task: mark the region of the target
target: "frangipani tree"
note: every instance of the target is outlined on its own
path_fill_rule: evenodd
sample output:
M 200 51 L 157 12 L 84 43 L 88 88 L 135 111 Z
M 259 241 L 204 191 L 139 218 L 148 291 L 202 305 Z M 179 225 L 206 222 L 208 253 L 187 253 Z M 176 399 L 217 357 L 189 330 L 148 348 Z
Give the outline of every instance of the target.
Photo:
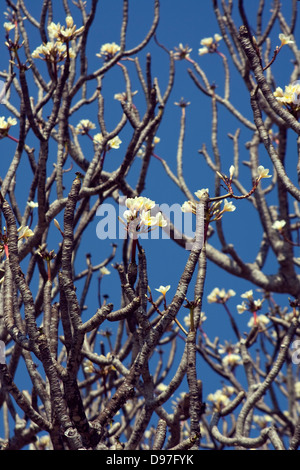
M 297 46 L 297 1 L 292 2 L 290 24 L 278 2 L 258 1 L 250 20 L 243 1 L 239 1 L 237 13 L 232 1 L 212 1 L 219 32 L 212 31 L 210 37 L 199 38 L 200 48 L 195 54 L 189 45 L 184 46 L 178 33 L 178 46 L 167 47 L 159 41 L 160 3 L 153 0 L 153 19 L 142 40 L 128 47 L 131 2 L 124 0 L 119 38 L 112 42 L 98 41 L 96 54 L 91 60 L 89 39 L 99 20 L 98 2 L 60 2 L 60 19 L 56 18 L 57 2 L 43 0 L 37 12 L 24 0 L 8 0 L 4 26 L 5 46 L 8 52 L 7 66 L 0 73 L 5 86 L 5 100 L 1 99 L 4 116 L 0 117 L 0 145 L 9 145 L 9 153 L 1 171 L 1 206 L 0 367 L 3 428 L 1 443 L 3 449 L 106 450 L 187 450 L 235 448 L 297 449 L 299 445 L 299 389 L 297 344 L 300 289 L 298 247 L 299 159 L 287 163 L 288 137 L 292 136 L 293 155 L 299 155 L 299 52 Z M 200 167 L 214 176 L 212 186 L 190 188 L 183 174 L 184 146 L 189 101 L 177 101 L 181 116 L 175 170 L 173 163 L 156 150 L 172 91 L 182 62 L 188 62 L 189 85 L 208 99 L 211 107 L 211 154 L 204 142 L 199 153 L 205 158 Z M 143 236 L 167 233 L 169 246 L 185 250 L 185 265 L 173 263 L 177 285 L 149 282 L 150 253 L 144 247 Z M 124 230 L 120 250 L 115 242 L 102 255 L 86 253 L 82 262 L 82 248 L 92 246 L 90 230 L 96 215 L 107 204 L 125 209 L 119 218 Z M 194 237 L 179 232 L 177 226 L 152 198 L 150 181 L 158 185 L 150 164 L 154 161 L 160 165 L 161 174 L 181 193 L 180 213 L 194 216 Z M 246 204 L 254 209 L 261 239 L 254 261 L 245 261 L 231 240 L 238 227 L 227 234 L 224 221 L 239 211 L 247 213 Z M 243 178 L 239 128 L 229 136 L 233 144 L 232 161 L 224 161 L 218 140 L 220 107 L 225 109 L 251 136 L 245 147 L 249 159 L 245 164 L 252 181 Z M 231 279 L 242 278 L 250 285 L 236 302 L 236 291 L 216 285 L 211 293 L 205 290 L 207 262 L 219 266 Z M 203 312 L 204 300 L 212 308 L 225 309 L 233 335 L 221 345 L 217 335 L 211 339 L 205 328 L 208 312 Z M 119 119 L 109 120 L 104 82 L 116 70 L 121 71 L 123 81 L 112 97 L 120 106 Z M 209 80 L 201 61 L 209 55 L 223 65 L 224 94 Z M 234 103 L 230 72 L 235 69 L 247 92 L 248 118 Z M 293 53 L 289 84 L 277 83 L 275 71 L 286 49 Z M 151 48 L 164 55 L 169 68 L 168 77 L 153 77 Z M 112 302 L 102 295 L 102 282 L 112 278 L 112 269 L 117 275 Z M 215 389 L 204 396 L 203 361 L 214 378 Z M 247 332 L 241 331 L 237 318 L 246 311 L 250 314 Z M 275 260 L 271 274 L 265 264 L 270 252 Z M 273 294 L 287 294 L 283 305 L 276 302 Z M 261 157 L 262 149 L 268 157 L 268 166 Z M 31 38 L 39 37 L 37 47 Z

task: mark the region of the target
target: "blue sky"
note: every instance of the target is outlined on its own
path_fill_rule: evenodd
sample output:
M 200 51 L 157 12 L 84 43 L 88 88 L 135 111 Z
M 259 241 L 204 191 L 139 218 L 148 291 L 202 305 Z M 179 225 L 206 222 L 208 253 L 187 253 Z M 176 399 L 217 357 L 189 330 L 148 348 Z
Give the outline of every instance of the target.
M 191 103 L 187 110 L 187 125 L 184 146 L 184 176 L 191 192 L 207 187 L 214 191 L 214 175 L 207 167 L 202 156 L 198 152 L 204 142 L 211 153 L 211 107 L 209 98 L 201 94 L 188 75 L 187 70 L 192 65 L 185 62 L 176 62 L 175 84 L 169 100 L 163 121 L 157 133 L 160 140 L 155 152 L 166 161 L 172 170 L 176 173 L 176 156 L 180 122 L 180 108 L 173 104 L 183 98 Z M 220 32 L 214 16 L 211 0 L 162 0 L 159 26 L 157 32 L 157 40 L 168 49 L 172 49 L 180 43 L 187 44 L 192 48 L 191 57 L 198 62 L 208 75 L 210 81 L 216 83 L 218 93 L 223 94 L 224 78 L 221 58 L 215 54 L 198 57 L 200 39 Z M 236 304 L 241 302 L 240 296 L 244 291 L 254 287 L 241 279 L 234 278 L 208 262 L 203 309 L 207 317 L 204 328 L 212 340 L 216 336 L 236 341 L 234 335 L 229 327 L 229 321 L 221 306 L 207 304 L 206 297 L 214 287 L 233 288 L 238 295 L 228 302 L 232 312 L 240 326 L 247 331 L 248 315 L 240 316 L 236 314 Z M 149 281 L 152 291 L 161 285 L 172 285 L 167 297 L 170 298 L 175 291 L 189 253 L 171 240 L 143 240 L 148 260 Z M 228 242 L 233 243 L 241 257 L 251 261 L 255 255 L 260 239 L 261 230 L 257 225 L 254 211 L 247 201 L 240 201 L 235 212 L 226 215 L 224 222 Z M 121 0 L 100 0 L 98 7 L 97 20 L 93 26 L 88 48 L 89 70 L 99 67 L 100 61 L 96 56 L 102 44 L 113 41 L 119 44 L 122 4 Z M 187 199 L 166 175 L 160 162 L 153 158 L 143 195 L 155 200 L 159 204 L 181 204 Z M 219 107 L 219 145 L 222 162 L 222 170 L 226 173 L 233 162 L 232 142 L 228 137 L 228 133 L 234 134 L 237 128 L 241 128 L 240 148 L 242 161 L 250 159 L 244 145 L 252 135 L 225 110 Z M 144 33 L 152 23 L 153 1 L 130 0 L 127 47 L 131 48 L 142 40 Z M 113 98 L 114 94 L 126 90 L 120 67 L 116 67 L 104 78 L 102 90 L 105 100 L 105 114 L 108 130 L 114 128 L 121 116 L 122 111 L 119 103 Z M 140 56 L 141 65 L 145 67 L 146 53 L 152 53 L 153 76 L 157 78 L 163 92 L 168 79 L 168 56 L 152 39 Z M 89 228 L 88 237 L 81 248 L 82 254 L 91 253 L 95 264 L 105 258 L 111 243 L 118 240 L 99 240 L 96 235 L 97 216 Z M 232 74 L 231 100 L 248 119 L 253 120 L 247 90 L 230 62 Z M 290 52 L 288 46 L 279 56 L 273 68 L 277 86 L 287 85 L 292 68 Z M 110 301 L 119 304 L 120 294 L 117 273 L 112 271 L 111 277 L 103 278 L 102 293 L 107 293 Z M 105 163 L 107 170 L 113 169 L 121 160 L 131 129 L 127 126 L 121 135 L 122 145 L 119 150 L 112 151 Z M 83 109 L 70 120 L 74 126 L 85 117 L 97 123 L 97 109 L 92 106 Z M 142 91 L 137 79 L 133 64 L 126 62 L 132 79 L 132 90 L 139 90 L 134 100 L 138 107 L 143 105 Z M 0 142 L 2 157 L 9 163 L 15 147 L 14 143 L 6 139 Z M 65 15 L 60 2 L 55 2 L 54 21 L 64 23 Z M 252 185 L 247 167 L 241 167 L 241 178 L 244 185 L 250 189 Z M 134 183 L 142 161 L 138 159 L 129 176 L 129 181 Z M 28 170 L 27 163 L 24 159 L 17 174 L 17 184 Z M 3 45 L 0 60 L 0 71 L 7 67 L 7 52 Z M 259 1 L 251 0 L 250 24 L 255 28 L 254 14 Z M 208 385 L 204 384 L 204 396 L 220 386 L 213 379 Z M 82 142 L 86 158 L 93 155 L 91 141 Z M 271 169 L 269 158 L 262 149 L 261 164 Z M 273 50 L 279 42 L 278 38 L 279 28 L 271 35 Z M 31 37 L 32 50 L 42 42 L 34 33 Z M 91 292 L 88 313 L 94 314 L 94 300 Z M 115 261 L 122 261 L 122 246 L 120 242 Z M 224 42 L 220 42 L 220 51 L 229 56 Z M 215 234 L 209 242 L 219 247 Z M 182 320 L 188 311 L 183 309 L 178 318 Z M 0 172 L 3 179 L 6 166 L 4 162 Z M 7 117 L 10 113 L 2 106 L 2 114 Z M 55 233 L 52 248 L 59 242 Z M 236 11 L 237 27 L 242 24 Z M 30 184 L 25 178 L 23 190 Z M 92 90 L 95 83 L 90 83 L 87 90 Z M 73 9 L 75 23 L 80 26 L 76 21 L 77 15 Z M 34 94 L 34 84 L 30 82 L 31 90 Z M 192 297 L 194 284 L 188 293 Z M 49 162 L 49 172 L 54 160 Z M 270 14 L 268 6 L 265 14 Z M 270 273 L 273 266 L 269 263 Z M 88 8 L 91 2 L 87 0 Z

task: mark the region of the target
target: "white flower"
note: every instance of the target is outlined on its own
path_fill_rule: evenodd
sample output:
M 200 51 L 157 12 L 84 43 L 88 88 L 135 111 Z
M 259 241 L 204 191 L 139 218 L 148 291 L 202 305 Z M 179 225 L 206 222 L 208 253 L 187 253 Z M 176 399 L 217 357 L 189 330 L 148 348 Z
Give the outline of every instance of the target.
M 129 222 L 135 219 L 136 217 L 136 213 L 133 211 L 129 210 L 125 210 L 123 214 L 123 216 L 127 222 Z
M 152 217 L 151 214 L 150 210 L 146 211 L 144 209 L 141 213 L 140 218 L 141 222 L 146 226 L 152 226 L 156 225 L 156 219 L 153 215 Z
M 114 99 L 115 99 L 122 102 L 122 101 L 126 101 L 127 99 L 127 93 L 125 92 L 121 92 L 123 93 L 117 93 L 114 95 Z
M 81 119 L 83 120 L 80 120 L 75 129 L 75 133 L 78 134 L 84 135 L 88 133 L 90 131 L 88 130 L 94 129 L 96 128 L 95 124 L 90 121 L 91 120 L 85 119 Z
M 273 418 L 268 415 L 264 415 L 262 416 L 258 415 L 254 415 L 253 418 L 253 422 L 258 425 L 261 429 L 266 428 L 269 424 L 273 422 Z
M 189 314 L 187 315 L 183 318 L 184 323 L 187 328 L 189 328 L 191 324 L 191 320 L 190 322 L 191 319 Z
M 100 51 L 101 52 L 95 55 L 98 57 L 103 57 L 107 60 L 109 60 L 110 59 L 120 51 L 120 46 L 114 42 L 112 43 L 107 43 L 102 45 Z
M 262 328 L 270 322 L 270 321 L 266 315 L 260 314 L 262 315 L 257 315 L 256 318 L 252 317 L 251 318 L 247 324 L 248 327 L 251 328 L 254 326 L 259 326 L 257 327 Z
M 114 138 L 108 141 L 108 146 L 111 148 L 115 149 L 119 149 L 120 145 L 122 142 L 118 136 L 115 136 Z
M 272 228 L 276 230 L 281 231 L 286 224 L 286 221 L 284 220 L 278 220 L 273 223 Z
M 189 57 L 189 55 L 192 50 L 192 48 L 189 48 L 187 45 L 185 46 L 184 47 L 182 43 L 180 43 L 178 49 L 176 46 L 175 49 L 174 58 L 175 60 L 179 60 L 188 59 Z
M 208 188 L 203 189 L 199 190 L 194 193 L 198 199 L 201 199 L 202 198 L 204 194 L 209 194 L 209 192 Z
M 182 212 L 187 213 L 194 213 L 196 209 L 194 204 L 190 201 L 186 201 L 182 204 L 181 208 Z
M 136 157 L 143 159 L 145 157 L 146 151 L 146 146 L 143 144 L 139 149 L 136 155 L 138 156 Z
M 99 359 L 102 361 L 108 362 L 106 361 L 111 361 L 112 357 L 112 355 L 109 351 L 106 355 L 107 356 L 100 354 L 99 357 Z
M 300 381 L 296 381 L 294 385 L 296 398 L 299 399 L 300 397 Z
M 282 88 L 281 87 L 277 87 L 273 94 L 276 99 L 281 105 L 285 103 L 284 92 Z
M 155 217 L 155 225 L 156 225 L 163 228 L 163 227 L 167 226 L 167 222 L 165 218 L 163 216 L 161 212 L 158 212 Z
M 213 37 L 205 37 L 207 38 L 203 38 L 200 42 L 201 45 L 204 46 L 209 47 L 213 44 L 214 40 Z
M 224 366 L 234 367 L 242 364 L 242 360 L 240 355 L 232 353 L 227 355 L 221 360 Z
M 257 310 L 261 309 L 263 301 L 265 300 L 263 299 L 256 299 L 258 300 L 254 300 L 253 305 L 254 303 L 254 306 L 256 309 Z
M 247 298 L 245 299 L 252 300 L 253 298 L 253 290 L 249 290 L 242 294 L 241 295 L 242 298 Z
M 233 386 L 225 385 L 224 385 L 222 389 L 222 390 L 225 395 L 229 397 L 233 395 L 235 392 L 235 388 Z
M 212 291 L 207 297 L 207 301 L 210 303 L 214 303 L 219 301 L 219 299 L 225 296 L 225 289 L 220 290 L 218 287 L 215 287 Z
M 56 24 L 53 22 L 52 21 L 48 27 L 48 34 L 50 39 L 52 40 L 58 37 L 59 32 L 61 27 L 60 24 L 61 23 Z
M 115 136 L 115 137 L 111 139 L 107 142 L 107 146 L 108 148 L 117 149 L 121 146 L 120 145 L 122 142 L 118 136 Z M 99 144 L 101 144 L 103 140 L 103 137 L 101 133 L 99 133 L 95 135 L 93 139 L 94 143 Z
M 41 58 L 40 56 L 43 52 L 43 45 L 42 45 L 38 47 L 32 52 L 32 57 L 36 59 L 37 58 Z
M 99 270 L 102 275 L 109 275 L 110 273 L 110 271 L 105 267 L 101 267 Z
M 168 386 L 162 383 L 158 384 L 156 387 L 156 391 L 159 392 L 165 392 L 163 391 L 167 390 Z
M 143 208 L 146 210 L 151 210 L 155 205 L 155 201 L 152 200 L 146 197 L 139 197 L 139 204 L 142 203 Z
M 231 297 L 236 295 L 236 293 L 233 289 L 229 289 L 227 293 L 227 297 Z
M 27 239 L 28 238 L 34 235 L 34 233 L 28 226 L 22 227 L 24 226 L 20 226 L 18 230 L 19 235 L 18 239 L 21 240 L 23 238 Z
M 39 207 L 38 206 L 38 202 L 30 201 L 28 202 L 27 203 L 27 204 L 31 209 Z
M 188 315 L 184 316 L 183 321 L 186 327 L 189 328 L 190 328 L 191 324 L 191 317 L 189 313 Z M 202 324 L 207 318 L 204 312 L 201 312 L 200 317 L 200 324 Z
M 220 346 L 218 349 L 218 353 L 221 354 L 238 354 L 240 350 L 239 344 L 234 345 L 229 341 L 225 340 L 225 344 Z
M 92 362 L 93 361 L 87 360 L 83 362 L 83 368 L 85 373 L 90 374 L 94 372 L 95 371 L 94 366 Z
M 164 297 L 167 291 L 168 292 L 171 286 L 170 285 L 164 286 L 161 285 L 160 287 L 155 289 L 157 291 L 163 294 Z
M 277 87 L 274 93 L 273 94 L 276 98 L 279 97 L 283 97 L 284 95 L 283 89 L 281 87 Z
M 13 23 L 9 22 L 5 22 L 3 25 L 5 29 L 6 33 L 9 33 L 13 28 L 14 30 L 15 26 Z
M 7 121 L 6 121 L 4 116 L 3 116 L 1 117 L 0 118 L 0 131 L 3 130 L 7 130 L 12 126 L 17 124 L 17 120 L 14 118 L 8 117 Z
M 233 204 L 232 201 L 228 202 L 227 199 L 225 199 L 224 204 L 223 211 L 221 212 L 232 212 L 236 210 L 236 208 Z
M 265 178 L 269 178 L 273 176 L 268 174 L 269 173 L 269 169 L 265 168 L 261 165 L 256 169 L 258 170 L 259 178 L 260 179 Z
M 97 144 L 101 144 L 103 140 L 103 137 L 101 133 L 97 133 L 93 138 L 93 142 Z
M 281 46 L 288 44 L 291 44 L 295 42 L 290 38 L 293 36 L 287 36 L 282 33 L 280 35 L 279 33 L 279 38 L 281 42 Z
M 201 325 L 206 319 L 207 321 L 207 318 L 204 312 L 201 312 L 200 317 L 200 321 Z
M 241 314 L 245 312 L 247 310 L 247 306 L 243 300 L 242 304 L 237 305 L 237 310 L 239 314 Z
M 207 297 L 207 301 L 210 303 L 222 303 L 226 302 L 229 298 L 236 295 L 235 291 L 231 289 L 230 288 L 226 294 L 226 292 L 224 288 L 220 290 L 218 287 L 217 287 L 212 290 L 212 291 Z
M 37 439 L 34 444 L 35 445 L 31 444 L 32 448 L 38 449 L 39 450 L 43 450 L 50 449 L 51 441 L 50 442 L 50 438 L 48 435 L 44 435 L 39 438 L 38 436 Z M 30 449 L 31 451 L 31 448 Z
M 114 99 L 115 99 L 122 102 L 124 101 L 124 102 L 128 100 L 128 97 L 126 92 L 121 92 L 123 93 L 117 93 L 114 95 Z M 132 92 L 131 93 L 131 97 L 132 97 L 138 93 L 137 89 L 136 91 Z
M 230 401 L 227 395 L 221 390 L 217 390 L 215 393 L 211 393 L 207 396 L 207 400 L 213 402 L 214 407 L 216 410 L 217 411 L 221 411 L 222 409 L 223 408 L 230 403 Z
M 204 46 L 204 47 L 198 49 L 198 54 L 201 56 L 207 54 L 209 51 L 208 47 Z

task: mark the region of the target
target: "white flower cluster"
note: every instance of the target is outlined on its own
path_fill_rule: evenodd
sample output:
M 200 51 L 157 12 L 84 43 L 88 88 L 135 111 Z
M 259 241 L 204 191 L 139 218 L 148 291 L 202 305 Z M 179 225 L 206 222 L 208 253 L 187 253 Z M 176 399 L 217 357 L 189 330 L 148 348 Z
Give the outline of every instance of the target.
M 224 288 L 220 289 L 216 286 L 212 291 L 207 297 L 208 304 L 209 303 L 224 303 L 231 297 L 235 296 L 237 294 L 236 293 L 233 289 L 229 289 L 227 293 Z
M 145 157 L 146 153 L 146 146 L 147 145 L 143 144 L 142 145 L 138 151 L 136 155 L 138 157 L 142 159 Z M 155 136 L 153 140 L 153 148 L 152 146 L 153 150 L 155 146 L 160 142 L 160 138 L 156 136 Z
M 108 149 L 112 148 L 113 149 L 119 149 L 121 143 L 122 143 L 121 139 L 117 136 L 115 136 L 115 137 L 109 140 L 108 139 L 107 145 Z M 93 140 L 95 144 L 101 144 L 103 140 L 103 137 L 101 133 L 99 133 L 94 136 Z
M 91 130 L 96 128 L 95 124 L 90 121 L 91 120 L 85 119 L 81 119 L 83 120 L 80 120 L 75 129 L 76 134 L 85 135 Z
M 216 411 L 220 411 L 226 406 L 230 403 L 230 397 L 235 393 L 234 388 L 234 387 L 225 385 L 222 389 L 218 389 L 215 393 L 211 393 L 207 396 L 207 400 L 212 402 L 214 410 Z
M 222 40 L 222 36 L 217 33 L 213 37 L 209 37 L 203 38 L 200 42 L 201 46 L 204 46 L 198 50 L 199 55 L 201 56 L 205 54 L 210 53 L 216 52 L 218 45 L 218 43 Z
M 34 235 L 34 232 L 27 226 L 20 226 L 18 230 L 18 240 L 25 239 L 26 239 Z
M 234 206 L 232 202 L 225 199 L 224 201 L 224 205 L 222 210 L 220 210 L 220 206 L 221 202 L 216 203 L 213 207 L 212 214 L 215 218 L 211 220 L 216 220 L 216 218 L 221 218 L 225 211 L 226 212 L 231 212 L 235 211 L 236 207 Z M 181 208 L 182 212 L 186 213 L 190 212 L 191 213 L 196 214 L 197 208 L 197 203 L 194 202 L 189 200 L 184 202 Z M 208 192 L 208 188 L 207 188 L 196 191 L 195 193 L 194 193 L 199 200 L 201 200 L 204 195 L 209 193 Z
M 8 117 L 7 121 L 3 115 L 1 118 L 0 116 L 0 131 L 4 130 L 8 130 L 11 126 L 13 126 L 17 124 L 17 120 L 14 118 Z
M 114 56 L 120 51 L 120 46 L 114 42 L 112 43 L 107 43 L 102 45 L 99 53 L 96 54 L 97 57 L 104 58 L 105 60 L 109 60 Z
M 190 200 L 184 202 L 181 208 L 182 212 L 187 213 L 191 213 L 196 214 L 197 207 L 195 202 Z M 194 193 L 199 200 L 205 195 L 203 194 L 208 194 L 209 192 L 208 188 L 207 188 L 196 191 L 195 193 Z
M 189 48 L 188 45 L 184 46 L 183 45 L 181 42 L 179 45 L 179 47 L 175 47 L 174 59 L 177 60 L 182 60 L 187 59 L 189 58 L 189 54 L 192 52 L 192 48 Z
M 52 62 L 57 63 L 63 61 L 69 55 L 70 58 L 75 58 L 76 55 L 73 49 L 65 44 L 74 39 L 82 33 L 84 29 L 84 26 L 76 30 L 76 26 L 71 16 L 66 16 L 66 27 L 59 24 L 61 23 L 55 24 L 53 21 L 48 27 L 48 32 L 50 41 L 37 47 L 32 53 L 32 57 L 37 59 L 41 59 Z
M 253 421 L 259 428 L 263 429 L 267 427 L 271 424 L 273 423 L 273 419 L 271 416 L 265 415 L 253 415 Z
M 0 138 L 7 136 L 9 130 L 11 126 L 13 126 L 17 124 L 17 120 L 15 118 L 9 117 L 8 117 L 6 121 L 4 116 L 0 117 Z
M 67 55 L 67 46 L 60 42 L 51 42 L 46 43 L 39 46 L 33 51 L 32 56 L 35 59 L 40 59 L 55 63 L 61 62 L 66 59 Z M 71 47 L 68 52 L 70 58 L 75 58 L 76 55 Z
M 285 86 L 285 90 L 283 91 L 282 87 L 277 87 L 274 93 L 273 94 L 278 102 L 282 105 L 283 105 L 289 108 L 291 107 L 294 108 L 299 108 L 300 106 L 300 81 L 295 81 L 295 82 L 289 85 Z
M 165 227 L 167 223 L 160 211 L 155 216 L 151 216 L 151 209 L 153 209 L 155 205 L 155 202 L 146 197 L 139 196 L 134 198 L 127 198 L 125 204 L 127 208 L 124 212 L 123 216 L 126 221 L 126 225 L 128 232 L 134 235 L 138 235 L 140 233 L 145 233 L 152 229 L 150 227 Z
M 260 299 L 254 300 L 253 297 L 253 290 L 249 290 L 242 294 L 241 293 L 241 297 L 247 300 L 247 304 L 244 300 L 241 304 L 237 305 L 237 310 L 239 314 L 241 314 L 246 311 L 256 312 L 262 308 L 262 304 L 264 299 Z
M 48 33 L 51 40 L 56 40 L 59 42 L 64 43 L 74 39 L 80 35 L 81 35 L 85 27 L 83 26 L 76 30 L 76 26 L 71 16 L 66 16 L 66 27 L 59 24 L 61 23 L 55 24 L 53 21 L 48 27 Z
M 75 129 L 75 133 L 81 135 L 88 135 L 90 130 L 95 129 L 96 127 L 94 123 L 87 119 L 83 119 L 81 120 L 80 120 Z M 108 139 L 107 146 L 108 151 L 111 147 L 113 149 L 117 149 L 119 148 L 121 143 L 122 143 L 121 139 L 117 136 L 115 136 L 115 137 L 109 140 Z M 98 144 L 98 145 L 102 144 L 103 138 L 102 134 L 101 133 L 97 133 L 94 137 L 89 137 L 93 140 L 94 144 Z

